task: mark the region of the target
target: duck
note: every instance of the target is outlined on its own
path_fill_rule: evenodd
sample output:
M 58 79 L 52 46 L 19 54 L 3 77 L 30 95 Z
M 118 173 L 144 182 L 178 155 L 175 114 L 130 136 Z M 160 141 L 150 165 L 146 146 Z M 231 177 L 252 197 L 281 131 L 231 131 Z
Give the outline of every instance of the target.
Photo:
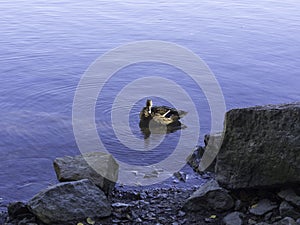
M 166 126 L 169 128 L 176 128 L 181 127 L 181 123 L 179 120 L 184 116 L 188 113 L 187 112 L 166 106 L 153 106 L 153 103 L 151 99 L 147 99 L 146 104 L 146 106 L 141 110 L 140 115 L 140 127 L 148 127 L 151 120 L 156 124 L 154 125 L 162 126 Z

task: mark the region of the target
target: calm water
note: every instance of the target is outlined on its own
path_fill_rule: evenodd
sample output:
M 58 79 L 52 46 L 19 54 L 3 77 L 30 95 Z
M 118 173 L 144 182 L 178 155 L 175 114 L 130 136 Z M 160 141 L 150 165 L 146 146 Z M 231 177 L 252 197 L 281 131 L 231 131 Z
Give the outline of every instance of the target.
M 88 0 L 80 3 L 68 0 L 61 1 L 47 0 L 30 1 L 20 0 L 7 1 L 0 2 L 0 70 L 1 78 L 0 103 L 0 202 L 28 199 L 39 190 L 57 181 L 52 168 L 52 162 L 55 157 L 79 154 L 72 128 L 72 105 L 76 87 L 83 73 L 94 60 L 111 49 L 132 41 L 147 40 L 162 40 L 176 43 L 190 49 L 207 63 L 215 75 L 222 89 L 226 103 L 227 109 L 263 104 L 299 101 L 300 91 L 300 4 L 298 0 L 279 1 L 275 0 L 252 1 L 248 0 L 178 1 L 171 3 L 164 1 L 135 1 L 129 0 L 103 1 L 97 2 Z M 167 135 L 161 146 L 143 156 L 128 158 L 129 153 L 114 135 L 110 122 L 112 104 L 117 92 L 133 80 L 144 76 L 155 75 L 174 80 L 187 89 L 199 112 L 201 127 L 199 140 L 187 140 L 185 147 L 191 149 L 197 144 L 202 144 L 203 135 L 210 130 L 210 110 L 204 95 L 183 72 L 164 64 L 142 63 L 121 70 L 111 79 L 107 90 L 98 101 L 96 109 L 96 122 L 99 135 L 105 144 L 119 160 L 128 159 L 130 163 L 143 165 L 155 163 L 171 154 L 174 143 L 182 133 L 188 136 L 192 131 L 193 125 L 189 118 L 193 118 L 193 114 L 186 116 L 187 129 Z M 138 127 L 138 114 L 146 99 L 140 99 L 133 106 L 128 119 L 132 134 L 142 141 L 143 136 Z M 160 98 L 154 98 L 157 103 L 168 103 Z M 177 96 L 179 105 L 184 106 L 184 102 Z M 124 139 L 129 133 L 123 132 Z M 155 142 L 155 134 L 150 139 Z M 169 96 L 177 95 L 170 91 Z

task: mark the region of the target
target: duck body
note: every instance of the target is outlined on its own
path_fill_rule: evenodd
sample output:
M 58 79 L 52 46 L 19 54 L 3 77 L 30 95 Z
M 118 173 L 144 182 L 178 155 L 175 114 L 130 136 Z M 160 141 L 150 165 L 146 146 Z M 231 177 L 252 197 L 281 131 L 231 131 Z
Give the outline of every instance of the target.
M 167 128 L 173 129 L 175 128 L 180 129 L 181 125 L 180 118 L 181 118 L 187 114 L 187 112 L 166 106 L 152 106 L 152 102 L 151 100 L 147 100 L 146 104 L 146 108 L 145 106 L 140 113 L 140 127 L 148 127 L 151 120 L 155 124 L 153 125 L 162 126 L 167 126 Z

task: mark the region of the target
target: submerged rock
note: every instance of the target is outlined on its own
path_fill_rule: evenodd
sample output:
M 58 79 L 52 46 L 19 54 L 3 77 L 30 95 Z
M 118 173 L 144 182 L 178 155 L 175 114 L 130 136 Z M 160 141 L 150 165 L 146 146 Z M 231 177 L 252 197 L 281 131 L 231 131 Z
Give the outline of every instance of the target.
M 83 179 L 88 179 L 90 180 L 103 190 L 106 194 L 110 194 L 115 185 L 118 178 L 118 169 L 119 167 L 112 155 L 104 153 L 98 152 L 93 152 L 91 153 L 85 153 L 85 154 L 73 157 L 68 156 L 61 158 L 56 158 L 54 162 L 54 167 L 57 177 L 59 181 L 75 181 Z
M 300 183 L 300 109 L 300 102 L 281 105 L 271 105 L 239 109 L 234 109 L 227 112 L 225 121 L 226 127 L 224 137 L 216 162 L 216 179 L 222 186 L 232 189 L 246 188 L 265 187 L 290 183 Z
M 221 188 L 215 180 L 211 180 L 204 184 L 195 192 L 187 199 L 183 207 L 183 209 L 187 211 L 191 211 L 210 210 L 210 209 L 218 211 L 223 211 L 231 209 L 234 205 L 234 202 L 232 198 L 225 189 Z
M 68 221 L 74 221 L 89 218 L 97 218 L 109 216 L 111 213 L 111 207 L 103 191 L 102 191 L 89 180 L 85 179 L 78 181 L 61 183 L 48 188 L 34 196 L 28 203 L 28 208 L 38 219 L 47 224 L 54 224 L 58 223 L 62 224 Z

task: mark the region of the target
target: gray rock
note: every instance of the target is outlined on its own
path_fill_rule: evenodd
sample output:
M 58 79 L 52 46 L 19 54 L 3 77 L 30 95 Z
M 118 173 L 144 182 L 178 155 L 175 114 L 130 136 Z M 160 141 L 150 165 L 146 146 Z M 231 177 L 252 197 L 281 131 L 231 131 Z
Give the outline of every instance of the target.
M 298 212 L 292 205 L 291 206 L 288 202 L 284 201 L 280 204 L 279 211 L 281 216 L 284 217 L 290 217 L 294 219 L 296 219 L 300 218 L 300 212 Z
M 300 181 L 300 122 L 300 102 L 295 103 L 280 105 L 271 105 L 239 109 L 234 109 L 227 112 L 225 120 L 226 128 L 223 141 L 216 159 L 216 179 L 222 186 L 232 189 L 259 187 L 266 187 L 289 183 L 299 183 Z
M 267 199 L 263 199 L 261 200 L 255 205 L 251 207 L 249 211 L 253 214 L 256 215 L 260 216 L 266 214 L 268 212 L 269 212 L 274 209 L 277 208 L 277 204 Z
M 295 220 L 289 217 L 286 217 L 281 220 L 277 222 L 273 223 L 273 225 L 296 225 L 296 224 Z
M 184 172 L 180 171 L 176 172 L 172 175 L 174 175 L 177 180 L 178 178 L 178 181 L 186 182 L 187 176 L 188 175 Z
M 192 154 L 188 156 L 186 160 L 188 165 L 189 165 L 194 169 L 192 170 L 198 171 L 198 167 L 200 163 L 200 161 L 204 153 L 205 149 L 203 147 L 199 146 L 197 146 L 194 150 Z
M 86 153 L 82 155 L 71 157 L 69 156 L 55 159 L 54 163 L 54 167 L 57 177 L 59 181 L 75 181 L 83 179 L 89 179 L 99 187 L 107 194 L 110 194 L 115 185 L 118 178 L 118 170 L 119 166 L 113 157 L 109 154 L 98 152 L 93 152 L 91 153 Z
M 111 212 L 110 204 L 107 199 L 103 191 L 102 191 L 89 180 L 86 179 L 78 181 L 61 183 L 48 188 L 34 196 L 28 203 L 29 210 L 43 222 L 47 224 L 54 224 L 58 223 L 62 224 L 68 221 L 86 219 L 87 217 L 96 218 L 109 216 Z
M 224 217 L 223 221 L 225 225 L 241 225 L 243 224 L 242 217 L 244 217 L 244 215 L 242 213 L 238 212 L 233 212 Z
M 300 225 L 300 218 L 296 220 L 296 225 Z
M 264 220 L 267 221 L 271 221 L 273 214 L 272 210 L 271 212 L 265 214 L 267 215 L 264 216 Z
M 187 211 L 199 211 L 205 209 L 212 209 L 218 211 L 225 211 L 230 209 L 234 206 L 234 202 L 232 198 L 225 189 L 221 188 L 215 180 L 211 180 L 204 184 L 195 192 L 188 198 L 184 204 L 183 209 Z
M 287 201 L 288 202 L 289 202 L 298 207 L 300 207 L 300 196 L 297 195 L 293 189 L 289 188 L 290 189 L 286 189 L 279 192 L 278 195 L 279 197 Z
M 198 167 L 198 170 L 200 173 L 206 170 L 207 171 L 213 172 L 215 171 L 216 157 L 218 153 L 222 143 L 223 137 L 223 132 L 218 132 L 220 133 L 216 133 L 205 135 L 205 140 L 204 138 L 205 144 L 204 151 L 202 156 L 201 159 L 200 163 Z
M 235 201 L 235 208 L 234 208 L 236 211 L 241 210 L 243 206 L 242 201 L 238 199 L 238 200 Z
M 10 218 L 10 220 L 15 219 L 22 217 L 27 214 L 31 214 L 30 213 L 29 209 L 28 209 L 26 204 L 22 202 L 12 202 L 14 203 L 10 203 L 7 208 L 8 208 L 8 214 Z
M 256 225 L 257 223 L 258 222 L 250 218 L 249 220 L 248 218 L 248 225 Z

